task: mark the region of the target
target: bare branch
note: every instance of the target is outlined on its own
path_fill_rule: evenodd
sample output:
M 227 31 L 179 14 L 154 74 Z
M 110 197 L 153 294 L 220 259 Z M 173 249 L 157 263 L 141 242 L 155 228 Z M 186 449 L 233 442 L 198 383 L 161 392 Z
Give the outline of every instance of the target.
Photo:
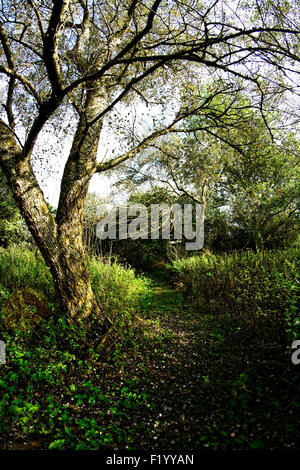
M 171 124 L 165 128 L 156 131 L 149 135 L 145 138 L 133 149 L 127 152 L 122 155 L 111 160 L 107 162 L 103 162 L 98 164 L 96 172 L 100 172 L 105 171 L 114 167 L 127 160 L 132 158 L 145 148 L 154 140 L 158 138 L 171 132 L 174 127 L 182 120 L 188 116 L 188 113 L 179 114 L 179 112 Z M 177 132 L 184 132 L 184 130 L 177 130 Z M 189 113 L 193 114 L 194 110 Z
M 101 67 L 97 72 L 80 78 L 81 79 L 76 80 L 71 84 L 65 88 L 63 94 L 65 95 L 80 85 L 81 83 L 95 80 L 103 76 L 105 72 L 106 72 L 115 65 L 119 64 L 122 58 L 125 55 L 134 48 L 139 41 L 151 30 L 155 16 L 155 15 L 162 0 L 155 0 L 155 1 L 149 13 L 146 25 L 140 32 L 136 34 L 134 38 L 109 62 Z M 160 66 L 165 62 L 162 60 Z
M 63 84 L 60 60 L 58 53 L 58 43 L 62 27 L 66 18 L 66 13 L 69 2 L 69 0 L 55 0 L 48 27 L 43 39 L 44 46 L 43 51 L 43 56 L 48 75 L 54 95 L 61 96 Z
M 43 38 L 45 34 L 42 20 L 41 16 L 37 7 L 34 1 L 35 0 L 27 0 L 27 2 L 32 8 L 33 9 L 37 19 L 38 23 L 42 38 Z
M 39 95 L 32 83 L 27 79 L 26 78 L 15 71 L 4 66 L 0 65 L 0 73 L 2 73 L 12 78 L 16 79 L 22 83 L 22 84 L 28 93 L 33 96 L 39 105 L 41 105 L 41 100 Z

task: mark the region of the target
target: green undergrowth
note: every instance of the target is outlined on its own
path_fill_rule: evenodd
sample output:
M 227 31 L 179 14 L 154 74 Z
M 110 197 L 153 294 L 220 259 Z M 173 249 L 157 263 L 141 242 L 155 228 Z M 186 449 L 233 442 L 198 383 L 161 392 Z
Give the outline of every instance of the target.
M 21 298 L 28 296 L 28 292 L 40 299 L 40 304 L 46 297 L 49 308 L 53 312 L 59 308 L 55 298 L 53 282 L 49 270 L 39 252 L 16 246 L 11 246 L 6 249 L 0 247 L 0 308 L 2 312 L 6 310 L 5 303 L 10 308 L 9 304 L 15 303 L 16 298 L 23 314 L 27 306 L 22 304 Z M 97 299 L 108 316 L 119 326 L 129 322 L 131 317 L 136 311 L 138 298 L 137 294 L 144 289 L 145 282 L 142 276 L 136 277 L 133 269 L 121 265 L 112 259 L 105 259 L 87 258 L 86 262 L 90 273 L 92 287 Z M 35 307 L 35 301 L 31 309 Z
M 32 315 L 38 312 L 46 297 L 50 314 L 34 325 L 10 328 L 2 321 L 0 325 L 0 338 L 6 342 L 7 362 L 0 367 L 0 448 L 5 449 L 170 449 L 272 449 L 297 448 L 299 439 L 295 424 L 299 408 L 299 370 L 290 361 L 290 343 L 298 334 L 297 295 L 298 291 L 297 250 L 196 257 L 178 261 L 151 275 L 136 276 L 133 270 L 112 260 L 88 259 L 88 265 L 95 294 L 117 325 L 113 343 L 98 353 L 85 347 L 85 330 L 83 326 L 68 323 L 67 319 L 58 315 L 50 275 L 39 254 L 15 249 L 0 251 L 0 314 L 24 304 Z
M 114 446 L 130 447 L 139 431 L 147 426 L 141 418 L 135 423 L 131 422 L 130 413 L 150 408 L 149 393 L 139 390 L 139 378 L 127 376 L 121 369 L 126 369 L 120 351 L 125 337 L 133 336 L 133 319 L 137 314 L 140 297 L 147 288 L 147 281 L 142 277 L 136 277 L 133 270 L 122 266 L 111 260 L 88 259 L 87 263 L 94 292 L 105 311 L 115 323 L 114 346 L 109 355 L 97 354 L 91 349 L 87 351 L 84 343 L 85 333 L 83 326 L 70 324 L 65 317 L 57 316 L 57 305 L 54 298 L 52 281 L 48 270 L 39 254 L 15 247 L 0 251 L 0 304 L 2 320 L 0 326 L 0 337 L 6 344 L 7 364 L 0 366 L 0 447 L 6 448 L 11 437 L 16 445 L 27 448 L 34 444 L 48 449 L 95 449 Z M 41 313 L 39 306 L 46 296 L 48 300 L 49 315 L 37 323 L 34 319 Z
M 253 328 L 269 328 L 276 338 L 280 331 L 288 332 L 291 340 L 300 336 L 299 303 L 299 278 L 300 250 L 294 248 L 287 250 L 263 251 L 256 253 L 249 251 L 234 254 L 196 256 L 176 261 L 169 267 L 169 278 L 180 287 L 189 304 L 199 311 L 216 316 L 221 316 L 225 315 L 244 327 Z
M 134 424 L 130 422 L 130 414 L 132 410 L 138 410 L 150 405 L 147 392 L 139 392 L 138 379 L 130 380 L 125 377 L 123 381 L 110 378 L 116 362 L 114 356 L 111 364 L 104 364 L 97 354 L 88 359 L 82 354 L 82 338 L 77 328 L 74 332 L 64 317 L 56 321 L 45 322 L 35 333 L 44 337 L 42 341 L 32 333 L 27 335 L 4 336 L 7 342 L 8 364 L 1 369 L 0 387 L 2 391 L 0 405 L 0 431 L 6 443 L 12 438 L 17 443 L 38 442 L 40 447 L 46 449 L 97 449 L 109 446 L 130 446 L 140 428 L 144 428 L 144 423 L 140 421 Z

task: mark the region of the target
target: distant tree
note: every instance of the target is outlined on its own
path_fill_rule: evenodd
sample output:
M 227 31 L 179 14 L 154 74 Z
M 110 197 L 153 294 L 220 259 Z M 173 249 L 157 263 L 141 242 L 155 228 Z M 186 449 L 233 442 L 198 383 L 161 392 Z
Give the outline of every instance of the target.
M 272 141 L 259 120 L 253 120 L 252 124 L 244 129 L 243 138 L 252 141 L 243 152 L 234 152 L 231 158 L 226 162 L 224 170 L 226 177 L 225 183 L 230 207 L 231 222 L 245 231 L 248 235 L 248 243 L 258 249 L 267 246 L 282 246 L 296 239 L 300 228 L 300 143 L 295 134 L 279 132 Z
M 271 127 L 267 128 L 263 118 L 252 106 L 249 98 L 242 96 L 234 105 L 230 104 L 230 119 L 223 113 L 229 101 L 217 102 L 213 119 L 218 115 L 223 115 L 223 120 L 219 119 L 215 131 L 208 127 L 211 116 L 194 116 L 187 119 L 185 135 L 161 140 L 159 144 L 153 144 L 135 164 L 126 169 L 126 176 L 116 184 L 126 186 L 126 180 L 134 184 L 155 184 L 159 182 L 179 197 L 185 196 L 196 202 L 205 204 L 207 221 L 206 225 L 207 241 L 211 243 L 218 240 L 218 245 L 229 248 L 247 246 L 258 248 L 283 245 L 296 239 L 299 229 L 300 173 L 300 142 L 296 132 L 282 128 L 285 116 L 278 112 L 268 119 Z M 233 237 L 238 238 L 234 242 L 230 241 Z M 196 130 L 190 133 L 191 128 Z

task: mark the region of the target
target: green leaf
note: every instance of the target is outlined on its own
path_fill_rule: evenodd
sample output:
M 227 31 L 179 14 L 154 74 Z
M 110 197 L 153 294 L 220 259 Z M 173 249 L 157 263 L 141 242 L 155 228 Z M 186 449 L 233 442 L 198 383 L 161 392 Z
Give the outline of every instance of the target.
M 254 440 L 249 442 L 249 446 L 254 449 L 264 448 L 265 446 L 261 440 L 260 439 L 256 439 Z

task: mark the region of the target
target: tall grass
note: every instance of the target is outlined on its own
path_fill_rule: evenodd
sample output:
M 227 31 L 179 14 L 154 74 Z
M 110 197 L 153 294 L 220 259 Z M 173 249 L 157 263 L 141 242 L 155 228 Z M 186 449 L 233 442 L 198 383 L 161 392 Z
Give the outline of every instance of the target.
M 176 279 L 183 285 L 184 292 L 189 301 L 201 312 L 217 315 L 228 315 L 243 322 L 252 322 L 254 326 L 258 327 L 260 319 L 267 318 L 270 326 L 287 328 L 291 334 L 296 335 L 299 327 L 299 316 L 297 310 L 299 290 L 299 268 L 300 250 L 296 248 L 285 250 L 264 251 L 256 253 L 250 251 L 221 255 L 206 255 L 173 261 L 171 270 Z
M 113 320 L 119 319 L 120 314 L 130 316 L 137 310 L 138 302 L 138 294 L 144 289 L 144 281 L 142 277 L 136 277 L 134 270 L 119 264 L 114 260 L 108 259 L 104 262 L 95 257 L 88 260 L 88 267 L 90 274 L 93 291 L 97 298 L 104 308 L 107 315 Z
M 43 292 L 48 298 L 52 298 L 54 290 L 51 275 L 42 257 L 38 251 L 32 251 L 21 246 L 14 245 L 5 249 L 0 247 L 0 285 L 8 290 L 12 290 L 25 287 L 29 287 Z
M 133 270 L 118 264 L 112 260 L 105 260 L 98 258 L 87 258 L 87 264 L 91 278 L 92 287 L 97 299 L 103 307 L 106 314 L 113 319 L 119 318 L 133 314 L 137 304 L 137 292 L 142 288 L 143 282 L 142 278 L 137 278 Z M 51 303 L 55 300 L 54 288 L 52 278 L 48 268 L 40 254 L 31 250 L 17 246 L 11 246 L 6 249 L 0 247 L 0 308 L 3 303 L 14 291 L 28 287 L 44 294 Z

